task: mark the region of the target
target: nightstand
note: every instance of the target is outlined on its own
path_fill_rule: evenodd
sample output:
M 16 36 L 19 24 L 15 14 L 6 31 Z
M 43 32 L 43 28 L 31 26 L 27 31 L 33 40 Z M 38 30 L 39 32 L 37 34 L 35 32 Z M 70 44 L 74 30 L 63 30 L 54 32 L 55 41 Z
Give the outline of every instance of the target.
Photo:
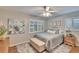
M 73 47 L 75 46 L 75 40 L 76 38 L 72 35 L 65 35 L 64 38 L 64 44 L 66 44 Z

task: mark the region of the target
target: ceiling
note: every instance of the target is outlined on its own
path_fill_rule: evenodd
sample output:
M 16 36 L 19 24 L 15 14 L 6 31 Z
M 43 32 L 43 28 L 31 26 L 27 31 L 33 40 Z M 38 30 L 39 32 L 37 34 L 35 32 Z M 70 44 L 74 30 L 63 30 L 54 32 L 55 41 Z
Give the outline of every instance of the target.
M 40 15 L 44 9 L 43 6 L 0 6 L 0 9 L 11 10 L 25 13 L 26 14 L 36 16 L 40 16 Z M 79 11 L 79 6 L 49 6 L 52 8 L 49 10 L 53 10 L 57 12 L 56 13 L 52 13 L 52 16 L 55 16 L 64 14 L 74 12 Z

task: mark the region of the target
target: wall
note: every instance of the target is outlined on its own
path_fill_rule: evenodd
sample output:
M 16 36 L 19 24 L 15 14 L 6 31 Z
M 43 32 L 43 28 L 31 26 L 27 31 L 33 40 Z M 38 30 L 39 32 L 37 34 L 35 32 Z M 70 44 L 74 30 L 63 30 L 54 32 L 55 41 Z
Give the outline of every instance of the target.
M 7 22 L 8 18 L 15 19 L 19 21 L 20 20 L 24 20 L 25 22 L 25 33 L 23 34 L 17 34 L 13 35 L 12 33 L 12 35 L 8 35 L 10 38 L 10 46 L 12 46 L 26 42 L 28 42 L 31 37 L 33 37 L 34 34 L 29 33 L 29 19 L 31 18 L 35 19 L 34 18 L 38 20 L 42 20 L 41 19 L 43 20 L 43 18 L 38 17 L 40 18 L 36 17 L 31 17 L 30 15 L 30 17 L 27 15 L 23 13 L 9 10 L 6 10 L 0 9 L 0 22 L 2 22 L 7 28 Z
M 77 12 L 71 13 L 63 15 L 57 16 L 58 17 L 50 18 L 48 21 L 48 29 L 51 29 L 55 27 L 65 30 L 64 21 L 67 20 L 71 19 L 72 18 L 79 18 L 79 11 Z M 77 38 L 77 42 L 76 43 L 78 47 L 79 45 L 79 41 L 78 43 L 79 39 L 79 31 L 72 31 L 72 32 Z M 54 25 L 55 21 L 57 22 L 57 21 L 61 23 L 60 25 L 57 25 L 59 26 Z

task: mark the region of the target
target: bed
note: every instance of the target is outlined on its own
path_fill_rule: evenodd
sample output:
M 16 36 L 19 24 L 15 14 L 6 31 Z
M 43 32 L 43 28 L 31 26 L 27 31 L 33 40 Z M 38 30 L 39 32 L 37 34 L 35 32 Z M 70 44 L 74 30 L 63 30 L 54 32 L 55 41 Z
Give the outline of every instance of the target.
M 36 33 L 35 37 L 38 38 L 40 38 L 38 39 L 44 42 L 45 42 L 45 48 L 50 52 L 55 48 L 62 43 L 63 43 L 63 34 L 61 33 L 62 34 L 57 34 L 46 32 L 39 32 L 41 33 Z

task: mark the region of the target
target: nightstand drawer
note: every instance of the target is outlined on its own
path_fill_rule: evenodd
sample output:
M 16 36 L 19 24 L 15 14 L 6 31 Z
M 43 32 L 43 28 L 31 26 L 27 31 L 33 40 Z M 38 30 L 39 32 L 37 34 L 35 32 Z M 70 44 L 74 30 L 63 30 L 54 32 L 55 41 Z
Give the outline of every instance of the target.
M 64 39 L 64 44 L 71 45 L 71 46 L 75 46 L 75 37 L 67 36 L 65 36 Z

